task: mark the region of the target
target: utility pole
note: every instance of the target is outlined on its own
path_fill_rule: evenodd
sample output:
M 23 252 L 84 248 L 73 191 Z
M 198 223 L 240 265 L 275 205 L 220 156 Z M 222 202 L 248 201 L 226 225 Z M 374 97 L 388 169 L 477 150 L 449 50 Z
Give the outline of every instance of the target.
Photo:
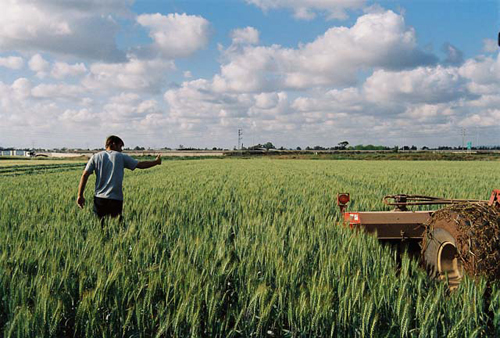
M 238 148 L 236 149 L 241 149 L 242 133 L 243 135 L 242 129 L 238 129 Z
M 464 128 L 462 128 L 462 150 L 465 150 L 465 143 L 466 129 Z
M 476 126 L 476 150 L 479 150 L 479 137 L 478 126 Z

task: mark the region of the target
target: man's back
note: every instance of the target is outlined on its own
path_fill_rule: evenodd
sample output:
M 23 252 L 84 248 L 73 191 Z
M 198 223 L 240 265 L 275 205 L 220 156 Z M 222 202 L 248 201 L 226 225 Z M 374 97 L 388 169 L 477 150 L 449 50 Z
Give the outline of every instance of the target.
M 138 161 L 120 152 L 112 150 L 107 150 L 94 154 L 84 170 L 90 174 L 95 171 L 96 176 L 95 197 L 118 200 L 123 200 L 122 186 L 124 173 L 124 167 L 133 170 L 136 168 Z
M 124 173 L 124 167 L 134 171 L 135 168 L 144 169 L 150 168 L 161 164 L 161 157 L 159 154 L 154 161 L 138 161 L 129 156 L 122 153 L 124 142 L 118 136 L 112 135 L 106 139 L 106 150 L 95 154 L 92 156 L 82 174 L 80 181 L 78 190 L 77 205 L 83 209 L 85 203 L 84 192 L 89 177 L 94 171 L 96 174 L 96 180 L 94 202 L 94 211 L 99 218 L 103 221 L 103 217 L 108 215 L 112 217 L 122 216 L 123 198 L 122 185 Z

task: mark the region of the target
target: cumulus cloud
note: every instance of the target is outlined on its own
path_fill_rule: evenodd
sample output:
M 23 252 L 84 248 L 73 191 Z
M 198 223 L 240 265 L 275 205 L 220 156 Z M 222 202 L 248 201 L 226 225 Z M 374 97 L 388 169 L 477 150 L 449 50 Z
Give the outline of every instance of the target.
M 106 119 L 108 122 L 116 125 L 129 127 L 132 125 L 139 125 L 150 124 L 152 121 L 142 122 L 145 120 L 150 120 L 154 115 L 162 121 L 164 118 L 158 103 L 155 99 L 142 100 L 139 95 L 128 93 L 122 93 L 119 95 L 111 98 L 108 103 L 105 104 L 102 109 L 102 117 Z
M 6 98 L 12 97 L 15 99 L 25 99 L 29 97 L 31 95 L 32 83 L 31 81 L 25 78 L 20 78 L 16 80 L 15 80 L 12 85 L 11 84 L 10 91 L 11 95 L 7 95 Z
M 12 50 L 34 52 L 50 52 L 101 60 L 124 60 L 124 53 L 117 49 L 114 39 L 119 27 L 110 16 L 119 13 L 124 15 L 132 1 L 118 0 L 108 0 L 100 2 L 95 0 L 68 1 L 52 0 L 39 1 L 23 0 L 3 0 L 0 15 L 0 50 L 8 51 Z
M 36 55 L 32 56 L 28 64 L 30 69 L 34 72 L 35 72 L 37 77 L 41 78 L 46 77 L 49 66 L 49 62 L 44 59 L 40 54 L 34 54 Z
M 344 86 L 356 83 L 359 71 L 374 68 L 396 70 L 437 63 L 437 58 L 420 50 L 417 46 L 414 30 L 406 26 L 403 17 L 391 11 L 366 14 L 361 16 L 351 28 L 343 27 L 333 27 L 312 42 L 301 46 L 297 49 L 290 49 L 275 45 L 269 47 L 259 46 L 247 46 L 241 51 L 229 48 L 226 54 L 228 61 L 222 65 L 220 73 L 214 77 L 214 85 L 220 91 L 254 92 L 261 91 L 273 91 L 285 89 L 303 89 L 316 86 Z
M 460 121 L 459 125 L 463 127 L 498 127 L 498 121 L 500 121 L 500 109 L 487 109 L 489 110 L 479 112 L 471 115 Z
M 498 43 L 496 40 L 490 39 L 484 39 L 483 42 L 483 49 L 485 52 L 492 53 L 497 52 L 499 48 L 497 44 Z
M 467 60 L 460 68 L 460 74 L 465 77 L 471 80 L 476 84 L 481 85 L 492 85 L 497 88 L 500 84 L 500 54 L 498 54 L 496 58 L 490 57 L 479 57 L 472 59 Z
M 370 101 L 379 102 L 385 101 L 392 102 L 423 103 L 435 103 L 446 102 L 473 97 L 467 89 L 465 78 L 461 77 L 457 68 L 447 68 L 440 66 L 436 67 L 421 67 L 413 70 L 396 72 L 381 70 L 375 71 L 366 81 L 364 88 L 367 97 Z
M 278 9 L 283 8 L 290 9 L 294 12 L 294 16 L 298 19 L 310 20 L 314 18 L 318 12 L 326 14 L 329 19 L 347 19 L 347 10 L 359 9 L 363 7 L 366 1 L 367 0 L 288 0 L 246 0 L 247 3 L 255 5 L 265 11 L 272 9 Z
M 29 79 L 23 78 L 18 78 L 11 85 L 0 82 L 0 110 L 3 114 L 2 127 L 2 133 L 9 132 L 17 128 L 30 127 L 34 127 L 38 130 L 51 123 L 55 119 L 56 121 L 59 111 L 56 104 L 52 101 L 36 102 L 33 98 L 32 94 L 33 84 Z M 17 134 L 17 136 L 22 137 L 22 134 Z
M 78 85 L 58 84 L 41 84 L 34 87 L 31 91 L 32 96 L 36 98 L 52 99 L 56 99 L 60 98 L 65 99 L 73 99 L 80 100 L 81 96 L 87 91 L 83 87 Z
M 154 42 L 150 52 L 159 53 L 164 57 L 171 59 L 188 56 L 207 45 L 209 36 L 209 22 L 205 19 L 199 16 L 195 16 L 184 14 L 172 14 L 164 15 L 158 14 L 144 14 L 137 17 L 137 22 L 150 30 L 150 36 Z
M 81 125 L 82 124 L 95 124 L 95 122 L 99 120 L 99 115 L 86 108 L 76 110 L 74 109 L 67 109 L 59 116 L 59 120 L 64 122 Z
M 69 76 L 78 76 L 86 73 L 87 72 L 87 68 L 86 67 L 83 63 L 79 63 L 71 65 L 63 62 L 56 62 L 53 66 L 51 72 L 51 76 L 57 79 L 62 79 Z
M 278 133 L 297 129 L 297 122 L 288 117 L 290 103 L 287 92 L 279 92 L 253 94 L 247 93 L 224 93 L 213 91 L 210 81 L 200 79 L 183 83 L 179 88 L 169 90 L 165 93 L 164 98 L 168 105 L 168 123 L 183 135 L 190 135 L 191 139 L 196 136 L 204 135 L 205 142 L 211 140 L 208 145 L 213 145 L 222 142 L 227 142 L 227 135 L 231 134 L 238 128 L 244 128 L 247 136 L 253 132 L 264 133 L 273 132 L 275 138 Z M 244 142 L 250 144 L 249 138 Z
M 19 57 L 10 56 L 8 57 L 0 57 L 0 67 L 4 67 L 15 70 L 18 70 L 24 67 L 24 62 L 23 58 Z
M 245 44 L 255 45 L 259 43 L 259 31 L 253 27 L 245 27 L 247 28 L 236 29 L 231 32 L 232 43 L 236 45 Z
M 90 89 L 101 89 L 106 90 L 121 89 L 142 91 L 156 93 L 165 85 L 165 81 L 168 71 L 174 69 L 174 65 L 172 61 L 159 59 L 149 60 L 132 59 L 125 63 L 112 64 L 100 63 L 95 63 L 90 66 L 90 73 L 83 79 L 83 84 Z
M 0 115 L 2 119 L 1 134 L 22 126 L 31 127 L 33 131 L 67 130 L 71 136 L 86 128 L 93 132 L 81 138 L 87 140 L 104 121 L 108 132 L 148 135 L 175 135 L 176 142 L 161 144 L 170 146 L 181 143 L 196 146 L 230 145 L 238 128 L 244 128 L 245 145 L 251 145 L 251 134 L 255 135 L 255 143 L 269 140 L 278 145 L 327 145 L 330 139 L 333 145 L 344 139 L 389 145 L 413 137 L 431 145 L 448 143 L 442 139 L 451 128 L 462 127 L 494 128 L 498 126 L 500 99 L 500 55 L 489 54 L 464 61 L 462 51 L 450 44 L 442 46 L 447 58 L 440 63 L 435 56 L 420 49 L 417 44 L 415 31 L 406 24 L 403 16 L 379 7 L 366 10 L 350 27 L 332 27 L 312 41 L 290 48 L 274 45 L 260 46 L 259 31 L 252 27 L 237 28 L 229 33 L 230 46 L 221 48 L 220 71 L 209 79 L 196 79 L 190 71 L 175 72 L 174 58 L 189 56 L 207 45 L 211 26 L 203 17 L 184 14 L 143 14 L 133 19 L 128 12 L 132 1 L 110 0 L 16 0 L 4 0 L 6 13 L 0 13 L 0 53 L 0 67 L 22 69 L 24 58 L 6 55 L 34 55 L 25 62 L 38 78 L 20 78 L 10 83 L 0 82 Z M 320 14 L 343 17 L 349 10 L 364 7 L 364 1 L 290 0 L 246 0 L 266 10 L 289 8 L 299 17 L 308 18 Z M 116 50 L 114 39 L 119 21 L 114 21 L 117 15 L 129 18 L 148 30 L 152 43 L 142 49 L 130 50 L 127 56 Z M 168 83 L 171 72 L 185 80 L 179 85 Z M 68 54 L 78 57 L 61 57 L 51 53 Z
M 223 119 L 233 119 L 253 117 L 254 118 L 266 118 L 266 116 L 271 116 L 275 117 L 286 113 L 289 105 L 289 101 L 286 93 L 282 92 L 269 93 L 249 94 L 221 93 L 213 90 L 212 85 L 209 81 L 200 79 L 188 82 L 184 82 L 180 88 L 168 90 L 163 97 L 169 106 L 169 115 L 180 120 L 199 119 L 203 119 L 204 123 L 218 123 Z
M 464 60 L 463 56 L 463 52 L 458 49 L 458 48 L 454 46 L 449 43 L 445 43 L 442 47 L 442 49 L 445 53 L 446 55 L 446 59 L 444 60 L 444 64 L 449 65 L 460 65 Z

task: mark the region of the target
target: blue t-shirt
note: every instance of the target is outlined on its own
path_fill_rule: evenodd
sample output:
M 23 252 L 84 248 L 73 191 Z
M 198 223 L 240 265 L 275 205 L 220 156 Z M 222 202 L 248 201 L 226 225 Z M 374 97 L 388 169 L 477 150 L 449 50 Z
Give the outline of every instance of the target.
M 111 150 L 106 150 L 93 155 L 87 164 L 85 171 L 91 174 L 95 171 L 96 175 L 95 192 L 96 197 L 118 200 L 122 201 L 123 199 L 122 185 L 124 174 L 124 168 L 134 170 L 139 162 L 131 157 L 123 153 Z

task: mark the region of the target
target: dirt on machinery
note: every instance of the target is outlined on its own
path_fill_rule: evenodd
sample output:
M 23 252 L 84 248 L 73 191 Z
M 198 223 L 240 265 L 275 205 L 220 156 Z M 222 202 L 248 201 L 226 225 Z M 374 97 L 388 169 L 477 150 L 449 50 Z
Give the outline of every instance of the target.
M 425 225 L 428 230 L 433 231 L 435 226 L 443 228 L 452 234 L 456 241 L 457 253 L 462 262 L 465 272 L 472 277 L 477 277 L 482 276 L 489 280 L 500 280 L 500 210 L 494 206 L 489 206 L 487 203 L 479 202 L 477 203 L 467 203 L 453 204 L 435 212 L 431 221 Z

